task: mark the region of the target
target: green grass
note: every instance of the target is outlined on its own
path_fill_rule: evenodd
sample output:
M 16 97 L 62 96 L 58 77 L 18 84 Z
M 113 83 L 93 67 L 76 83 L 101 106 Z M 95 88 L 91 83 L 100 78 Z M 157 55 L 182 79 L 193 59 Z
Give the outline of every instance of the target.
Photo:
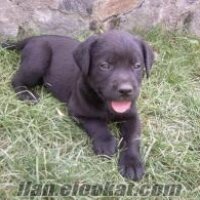
M 38 184 L 52 183 L 57 186 L 76 183 L 83 184 L 104 184 L 108 182 L 116 184 L 130 184 L 134 182 L 128 181 L 119 175 L 117 167 L 118 154 L 110 160 L 95 156 L 91 149 L 90 141 L 84 132 L 77 127 L 67 115 L 66 108 L 42 88 L 36 88 L 41 97 L 41 101 L 36 105 L 27 105 L 17 99 L 10 85 L 10 81 L 19 63 L 19 55 L 14 52 L 9 52 L 0 48 L 0 199 L 23 199 L 20 197 L 15 197 L 18 191 L 19 183 L 29 181 Z M 141 95 L 138 102 L 138 106 L 142 122 L 142 154 L 144 159 L 146 170 L 146 174 L 144 178 L 141 182 L 135 184 L 134 190 L 136 190 L 145 184 L 149 185 L 162 184 L 182 184 L 182 189 L 181 196 L 174 199 L 200 199 L 200 40 L 194 37 L 185 36 L 162 32 L 159 28 L 144 35 L 145 39 L 151 43 L 157 55 L 157 59 L 152 71 L 150 79 L 144 80 Z M 168 197 L 146 197 L 146 199 L 171 199 Z M 92 199 L 95 197 L 77 197 L 77 199 Z M 133 199 L 133 197 L 124 197 L 118 199 Z M 118 131 L 111 125 L 116 135 Z M 53 199 L 64 199 L 64 197 L 56 197 Z M 42 199 L 42 197 L 35 197 L 34 199 Z

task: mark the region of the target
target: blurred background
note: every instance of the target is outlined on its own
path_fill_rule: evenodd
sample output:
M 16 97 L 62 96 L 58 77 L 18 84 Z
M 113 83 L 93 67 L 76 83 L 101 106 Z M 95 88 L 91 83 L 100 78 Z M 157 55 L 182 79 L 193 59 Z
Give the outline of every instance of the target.
M 0 35 L 4 37 L 12 37 L 23 38 L 30 35 L 37 34 L 46 34 L 73 35 L 82 34 L 86 31 L 91 30 L 98 32 L 98 31 L 116 28 L 120 28 L 128 30 L 142 30 L 146 31 L 155 26 L 160 26 L 167 30 L 185 32 L 194 35 L 200 36 L 200 0 L 33 0 L 0 0 Z

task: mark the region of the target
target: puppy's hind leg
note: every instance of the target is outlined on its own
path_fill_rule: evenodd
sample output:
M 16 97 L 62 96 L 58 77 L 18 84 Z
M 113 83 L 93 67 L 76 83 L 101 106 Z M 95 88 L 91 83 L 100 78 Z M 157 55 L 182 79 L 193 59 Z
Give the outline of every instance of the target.
M 24 83 L 23 79 L 20 77 L 24 76 L 20 74 L 23 72 L 18 71 L 14 76 L 12 81 L 12 85 L 17 95 L 18 99 L 22 100 L 23 101 L 27 101 L 28 103 L 32 103 L 34 104 L 38 102 L 39 100 L 39 95 L 29 89 L 28 85 Z
M 42 83 L 44 74 L 49 66 L 51 58 L 51 52 L 49 48 L 47 46 L 39 44 L 31 44 L 31 43 L 26 45 L 22 52 L 22 58 L 21 65 L 19 69 L 14 76 L 12 81 L 12 85 L 19 99 L 22 100 L 32 103 L 37 103 L 39 99 L 39 97 L 37 94 L 30 90 L 30 88 Z

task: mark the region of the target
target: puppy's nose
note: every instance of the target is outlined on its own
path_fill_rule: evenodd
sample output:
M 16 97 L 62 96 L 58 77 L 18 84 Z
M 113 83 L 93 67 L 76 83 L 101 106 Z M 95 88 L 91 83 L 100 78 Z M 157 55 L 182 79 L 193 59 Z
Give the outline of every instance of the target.
M 130 95 L 132 93 L 133 89 L 133 87 L 129 84 L 125 83 L 127 84 L 121 84 L 118 89 L 118 92 L 122 95 Z

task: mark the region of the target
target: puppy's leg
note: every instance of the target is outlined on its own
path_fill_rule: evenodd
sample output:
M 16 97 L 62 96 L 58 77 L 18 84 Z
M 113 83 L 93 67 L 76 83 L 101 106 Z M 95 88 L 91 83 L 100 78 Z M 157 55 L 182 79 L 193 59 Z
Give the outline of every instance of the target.
M 80 118 L 79 121 L 81 125 L 85 130 L 90 137 L 92 141 L 93 147 L 94 152 L 98 155 L 103 155 L 112 156 L 116 151 L 117 147 L 117 143 L 115 137 L 111 135 L 111 134 L 107 126 L 107 124 L 105 121 L 96 119 L 86 119 Z
M 138 115 L 136 114 L 134 118 L 132 118 L 127 121 L 121 123 L 120 126 L 121 131 L 123 139 L 122 141 L 123 147 L 123 149 L 120 155 L 119 165 L 120 169 L 120 173 L 125 177 L 136 181 L 140 180 L 143 177 L 144 173 L 144 169 L 143 164 L 141 160 L 140 149 L 140 123 Z
M 30 90 L 28 89 L 32 87 L 33 87 L 42 82 L 42 79 L 51 59 L 50 52 L 50 51 L 47 47 L 35 44 L 36 45 L 34 45 L 30 43 L 23 49 L 22 53 L 22 57 L 20 69 L 18 70 L 14 76 L 12 81 L 12 85 L 17 95 L 20 100 L 25 100 L 34 103 L 38 102 L 39 96 Z

